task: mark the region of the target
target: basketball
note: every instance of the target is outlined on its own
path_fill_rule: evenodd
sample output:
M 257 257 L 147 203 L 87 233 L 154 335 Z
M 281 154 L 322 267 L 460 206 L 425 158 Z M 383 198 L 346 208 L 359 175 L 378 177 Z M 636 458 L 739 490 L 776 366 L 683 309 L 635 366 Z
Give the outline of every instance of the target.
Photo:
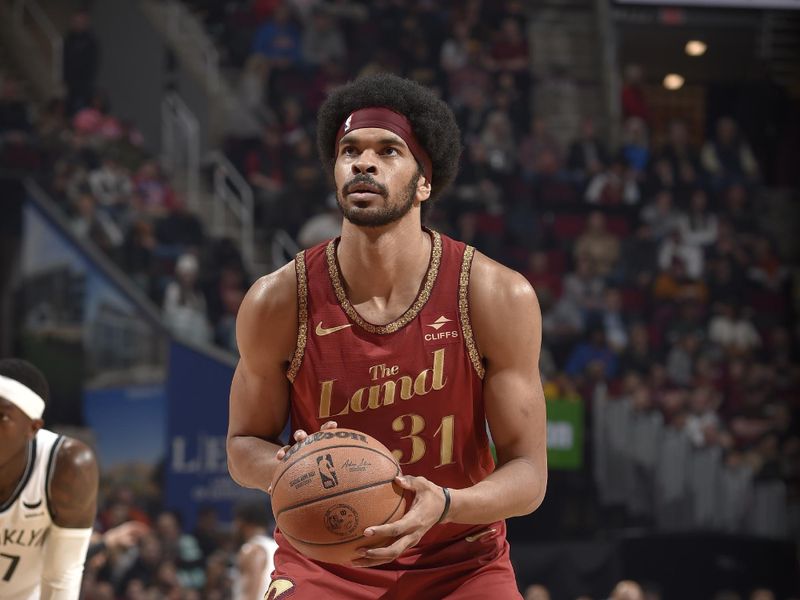
M 390 539 L 362 536 L 367 527 L 389 523 L 401 517 L 405 510 L 403 490 L 394 483 L 394 478 L 401 474 L 400 467 L 390 451 L 377 440 L 363 433 L 347 429 L 330 429 L 313 434 L 289 449 L 274 475 L 272 485 L 272 507 L 279 530 L 294 547 L 308 557 L 323 562 L 347 564 L 360 557 L 355 551 L 359 547 L 385 545 Z

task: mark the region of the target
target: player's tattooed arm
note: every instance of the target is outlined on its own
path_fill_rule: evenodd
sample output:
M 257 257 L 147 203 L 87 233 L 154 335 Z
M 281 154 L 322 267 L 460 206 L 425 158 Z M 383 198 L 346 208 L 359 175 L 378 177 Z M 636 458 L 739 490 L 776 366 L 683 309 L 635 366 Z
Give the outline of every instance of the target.
M 49 487 L 49 502 L 54 521 L 57 526 L 65 528 L 91 528 L 96 517 L 98 482 L 98 468 L 95 456 L 91 449 L 78 440 L 66 438 L 58 450 Z

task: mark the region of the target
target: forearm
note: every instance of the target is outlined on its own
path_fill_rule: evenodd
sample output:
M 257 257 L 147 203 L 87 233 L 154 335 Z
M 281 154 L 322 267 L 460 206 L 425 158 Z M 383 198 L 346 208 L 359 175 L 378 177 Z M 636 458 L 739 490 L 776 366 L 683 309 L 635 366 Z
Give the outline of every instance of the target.
M 456 490 L 451 488 L 451 505 L 447 516 L 443 521 L 465 524 L 487 524 L 507 518 L 529 514 L 539 507 L 545 495 L 547 476 L 546 471 L 541 473 L 529 459 L 515 458 L 500 466 L 490 475 L 482 481 L 470 487 Z
M 275 456 L 282 446 L 251 436 L 232 436 L 227 443 L 228 467 L 232 478 L 240 485 L 244 487 L 267 491 L 270 485 L 274 471 L 278 464 Z

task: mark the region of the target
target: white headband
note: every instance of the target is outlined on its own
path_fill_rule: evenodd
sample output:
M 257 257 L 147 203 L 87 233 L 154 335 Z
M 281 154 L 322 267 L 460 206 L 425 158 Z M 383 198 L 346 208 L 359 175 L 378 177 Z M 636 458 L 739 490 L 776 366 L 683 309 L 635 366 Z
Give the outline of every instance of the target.
M 38 419 L 42 416 L 45 406 L 44 400 L 30 388 L 16 380 L 2 375 L 0 375 L 0 396 L 11 402 L 26 414 L 30 419 Z

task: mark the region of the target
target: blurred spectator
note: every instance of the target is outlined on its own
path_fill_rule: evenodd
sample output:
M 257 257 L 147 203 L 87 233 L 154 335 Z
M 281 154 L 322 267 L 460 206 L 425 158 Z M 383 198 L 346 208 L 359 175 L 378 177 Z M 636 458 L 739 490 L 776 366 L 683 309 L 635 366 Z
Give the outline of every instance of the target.
M 551 177 L 557 174 L 561 167 L 561 150 L 557 140 L 548 129 L 544 120 L 535 116 L 531 121 L 528 133 L 522 141 L 520 145 L 518 158 L 523 175 L 528 181 L 543 177 Z
M 224 540 L 220 530 L 220 525 L 216 508 L 213 506 L 204 506 L 198 510 L 197 520 L 193 535 L 197 542 L 205 559 L 208 559 L 222 544 Z
M 636 117 L 648 123 L 650 119 L 650 110 L 645 95 L 643 87 L 644 74 L 641 66 L 634 64 L 629 64 L 624 68 L 623 79 L 624 80 L 621 92 L 621 101 L 623 118 Z
M 88 103 L 74 114 L 72 122 L 75 131 L 86 136 L 95 143 L 103 143 L 120 139 L 125 132 L 121 122 L 111 114 L 108 97 L 104 92 L 98 91 L 92 97 Z
M 529 55 L 527 41 L 518 21 L 513 18 L 503 18 L 500 29 L 495 32 L 489 53 L 490 66 L 493 70 L 524 74 L 527 72 Z
M 777 292 L 781 290 L 789 275 L 788 271 L 781 263 L 774 250 L 774 244 L 768 237 L 758 237 L 754 243 L 754 253 L 753 262 L 747 273 L 748 279 L 759 287 L 773 292 Z
M 541 250 L 536 250 L 529 255 L 528 266 L 524 273 L 525 276 L 534 288 L 539 302 L 542 308 L 543 312 L 547 312 L 549 309 L 561 295 L 562 280 L 561 276 L 550 268 L 548 254 Z
M 685 237 L 682 229 L 676 228 L 663 240 L 659 248 L 658 265 L 660 269 L 667 270 L 675 260 L 679 260 L 684 264 L 688 277 L 695 280 L 702 278 L 704 267 L 704 255 L 701 247 L 688 241 Z
M 619 239 L 607 230 L 605 216 L 599 211 L 593 211 L 589 216 L 585 230 L 576 240 L 574 250 L 576 261 L 586 263 L 592 275 L 603 278 L 607 277 L 619 259 L 620 249 Z
M 106 213 L 98 210 L 95 198 L 89 192 L 83 192 L 74 203 L 74 215 L 71 220 L 71 226 L 74 234 L 82 238 L 90 240 L 106 253 L 110 255 L 123 243 L 123 233 Z
M 694 365 L 700 346 L 700 340 L 695 334 L 690 332 L 681 336 L 671 349 L 667 357 L 666 366 L 668 376 L 671 382 L 682 387 L 688 387 L 692 382 Z
M 601 379 L 610 379 L 616 376 L 617 368 L 617 357 L 608 345 L 604 328 L 600 325 L 595 325 L 589 328 L 587 341 L 580 342 L 574 349 L 566 364 L 565 371 L 568 375 L 575 377 L 591 373 Z
M 584 197 L 587 203 L 607 206 L 628 205 L 634 205 L 640 203 L 641 195 L 635 170 L 629 167 L 623 158 L 617 157 L 603 170 L 592 177 L 587 185 Z
M 128 172 L 118 164 L 112 156 L 107 155 L 102 158 L 101 166 L 88 174 L 88 183 L 92 193 L 102 207 L 119 223 L 126 221 L 128 211 L 130 207 L 130 202 L 133 191 L 133 185 Z
M 750 593 L 749 600 L 775 600 L 775 595 L 771 590 L 764 588 L 757 588 Z
M 306 63 L 313 65 L 319 65 L 327 61 L 342 62 L 347 59 L 347 50 L 344 37 L 333 17 L 321 8 L 315 8 L 312 13 L 309 23 L 305 26 L 302 36 L 302 48 L 303 58 Z
M 708 334 L 710 341 L 714 342 L 729 352 L 736 354 L 749 352 L 761 344 L 761 338 L 753 323 L 739 310 L 732 304 L 719 303 L 717 307 L 715 316 L 710 321 Z
M 157 221 L 156 230 L 156 237 L 164 250 L 192 250 L 196 252 L 201 252 L 206 240 L 203 226 L 198 217 L 192 213 L 183 205 L 176 203 L 168 213 Z
M 620 371 L 623 375 L 631 372 L 644 376 L 649 372 L 651 365 L 655 362 L 656 356 L 651 344 L 648 329 L 644 323 L 638 322 L 631 325 L 629 329 L 629 343 L 620 357 L 619 363 Z
M 708 299 L 708 288 L 702 280 L 693 280 L 687 275 L 685 264 L 678 258 L 674 258 L 668 269 L 660 272 L 654 281 L 653 290 L 654 299 L 661 303 L 671 303 L 688 300 L 706 304 Z
M 169 283 L 164 294 L 163 312 L 165 321 L 174 333 L 185 339 L 197 342 L 208 342 L 212 340 L 211 327 L 206 316 L 206 305 L 204 297 L 197 287 L 199 265 L 197 260 L 192 254 L 184 254 L 178 259 L 175 269 L 175 280 Z
M 609 599 L 610 600 L 644 600 L 643 591 L 639 584 L 634 581 L 628 580 L 622 580 L 614 588 Z
M 550 600 L 551 598 L 550 594 L 548 590 L 545 586 L 538 584 L 533 584 L 526 588 L 524 596 L 524 600 Z
M 340 235 L 342 226 L 342 216 L 338 206 L 335 192 L 331 192 L 326 201 L 326 210 L 315 215 L 308 219 L 302 226 L 298 234 L 298 242 L 301 248 L 309 248 L 324 241 L 334 238 Z
M 607 340 L 610 347 L 618 354 L 624 351 L 628 344 L 628 335 L 626 325 L 622 312 L 622 297 L 620 291 L 615 288 L 608 288 L 605 293 L 605 302 L 602 313 L 602 320 Z
M 719 187 L 736 183 L 754 182 L 759 177 L 759 167 L 747 141 L 741 136 L 738 126 L 734 120 L 728 117 L 724 117 L 717 120 L 715 136 L 707 141 L 703 147 L 701 153 L 702 164 L 711 177 L 714 184 Z
M 269 61 L 263 54 L 252 54 L 246 61 L 238 82 L 238 92 L 239 98 L 246 109 L 253 113 L 266 117 L 265 101 L 268 97 L 267 91 L 269 83 Z
M 121 264 L 124 270 L 144 292 L 151 296 L 154 291 L 153 287 L 155 282 L 156 268 L 155 251 L 157 244 L 153 226 L 149 220 L 138 218 L 133 223 L 126 236 L 121 251 Z
M 623 142 L 621 153 L 627 163 L 639 177 L 643 176 L 649 164 L 650 154 L 647 125 L 643 119 L 638 117 L 629 117 L 624 124 L 622 136 Z
M 681 214 L 677 220 L 677 226 L 685 243 L 703 247 L 710 246 L 716 241 L 718 234 L 718 218 L 709 210 L 707 194 L 703 189 L 697 188 L 691 194 L 689 210 L 685 214 Z
M 660 241 L 669 236 L 678 225 L 680 215 L 674 206 L 672 194 L 666 190 L 659 191 L 654 199 L 643 208 L 640 214 L 641 222 L 649 226 L 649 230 L 652 237 L 655 241 Z
M 279 68 L 287 68 L 298 64 L 302 61 L 301 36 L 299 29 L 292 21 L 290 10 L 287 2 L 281 2 L 276 5 L 272 14 L 257 31 L 253 43 L 252 51 L 261 54 L 269 60 L 270 67 Z
M 263 503 L 238 506 L 236 510 L 234 524 L 236 538 L 241 547 L 236 558 L 236 571 L 233 588 L 233 600 L 263 600 L 270 583 L 270 577 L 274 567 L 273 558 L 277 545 L 271 534 L 273 524 L 267 509 Z
M 172 187 L 164 177 L 157 162 L 152 159 L 142 164 L 134 178 L 134 186 L 137 202 L 141 210 L 147 214 L 156 217 L 164 216 L 178 204 Z
M 688 187 L 696 185 L 702 173 L 702 169 L 698 152 L 690 146 L 689 129 L 683 120 L 677 119 L 670 122 L 667 140 L 658 153 L 658 158 L 667 161 L 671 169 L 672 176 L 679 186 Z
M 469 46 L 472 41 L 470 37 L 470 27 L 464 20 L 458 20 L 452 26 L 450 36 L 446 39 L 442 45 L 440 53 L 440 66 L 446 72 L 456 71 L 466 66 L 468 58 L 468 50 Z
M 593 177 L 601 173 L 608 161 L 608 152 L 604 142 L 597 136 L 594 121 L 591 117 L 585 117 L 581 124 L 581 133 L 579 138 L 572 142 L 569 149 L 566 166 L 569 171 L 576 181 L 581 182 L 585 179 Z
M 168 560 L 159 567 L 157 578 L 162 578 L 168 585 L 173 586 L 175 581 L 181 586 L 187 588 L 201 588 L 204 583 L 204 571 L 202 565 L 203 556 L 197 541 L 193 536 L 182 531 L 181 524 L 177 514 L 168 510 L 158 515 L 155 526 L 155 530 L 164 552 L 164 558 Z
M 514 168 L 517 155 L 512 125 L 507 115 L 499 111 L 494 111 L 487 116 L 486 123 L 480 134 L 480 139 L 486 150 L 489 164 L 494 171 L 501 174 L 508 174 Z
M 71 115 L 89 104 L 94 94 L 94 87 L 100 59 L 100 50 L 95 36 L 91 29 L 91 22 L 89 13 L 85 9 L 77 12 L 71 17 L 70 28 L 63 41 L 63 78 L 67 91 L 67 109 Z

